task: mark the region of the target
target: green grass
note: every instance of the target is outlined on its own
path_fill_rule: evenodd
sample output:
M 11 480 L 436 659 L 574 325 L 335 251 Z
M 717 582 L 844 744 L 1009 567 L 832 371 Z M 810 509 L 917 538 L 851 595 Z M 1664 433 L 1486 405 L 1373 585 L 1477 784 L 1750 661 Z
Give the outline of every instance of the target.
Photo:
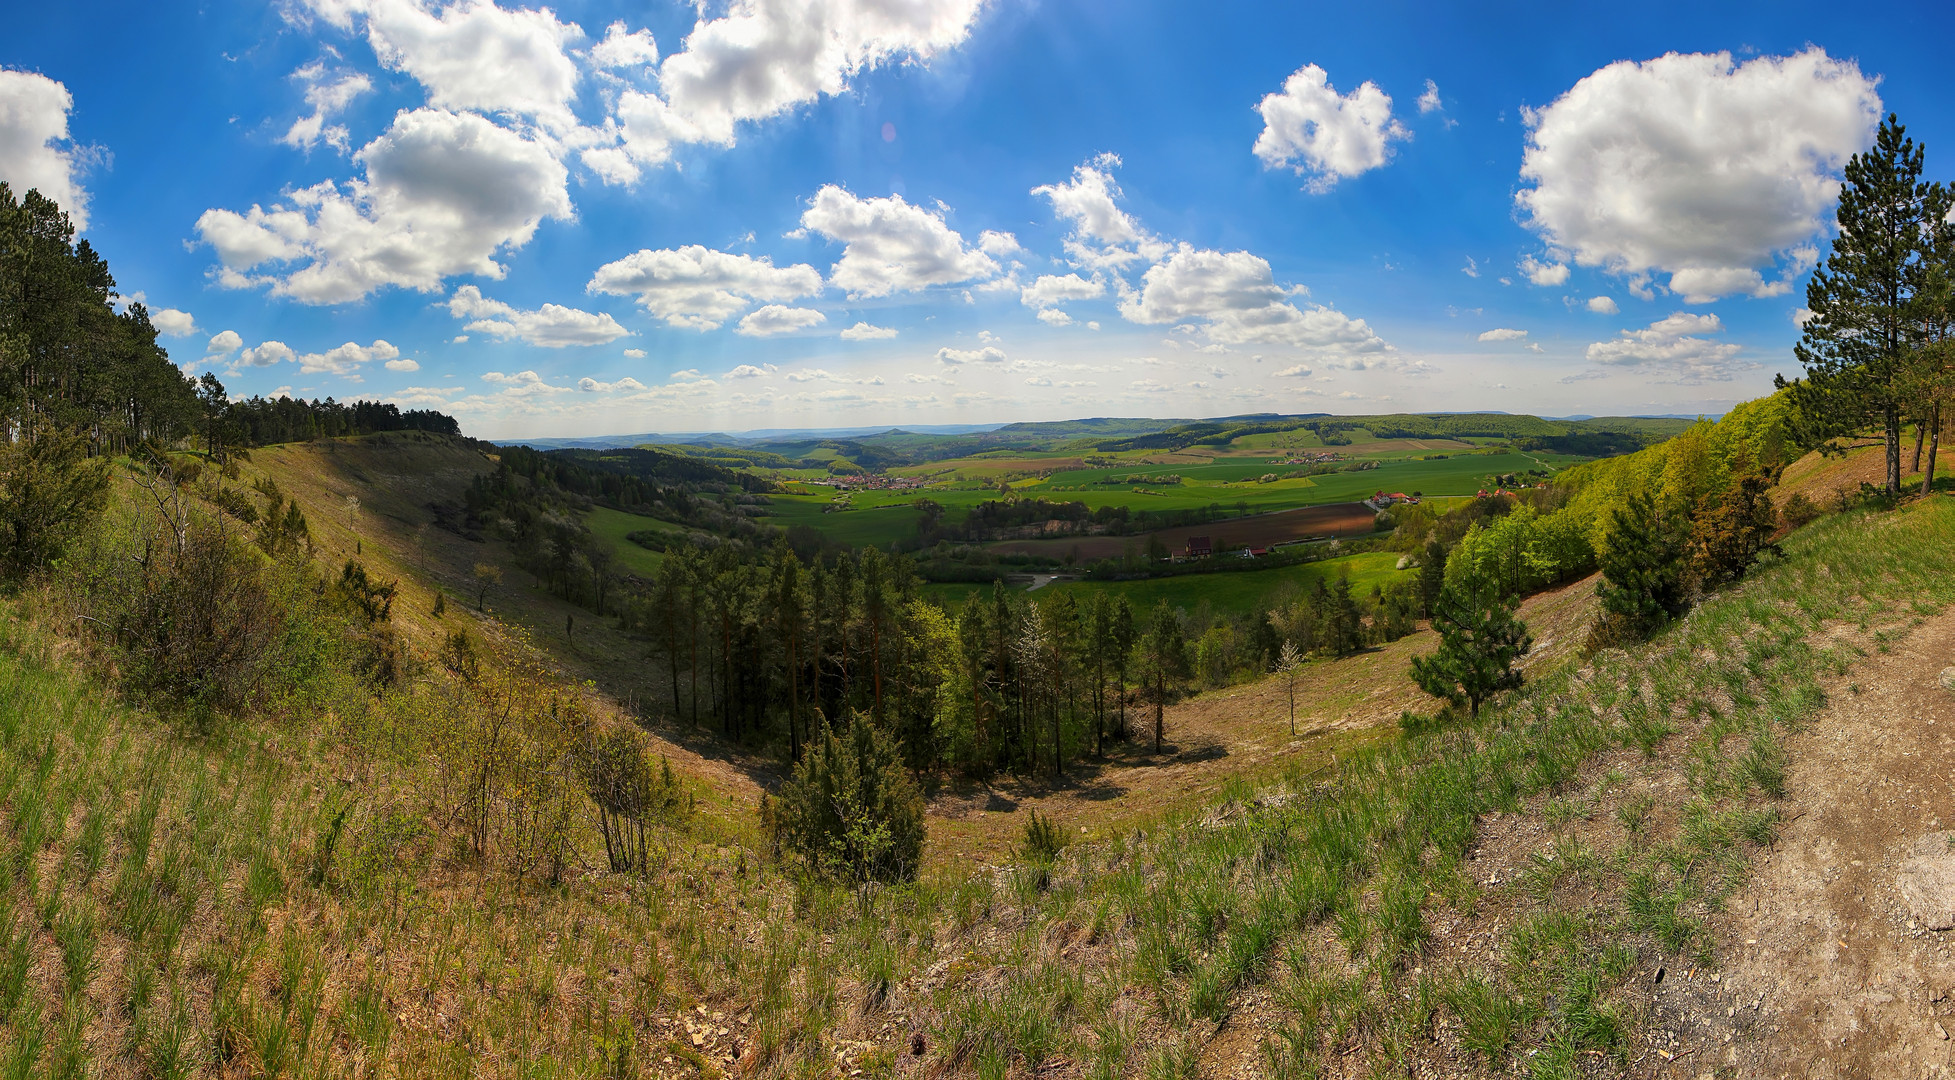
M 1396 569 L 1398 552 L 1371 552 L 1294 566 L 1269 569 L 1196 574 L 1127 582 L 1063 582 L 1047 586 L 1034 595 L 1048 599 L 1064 591 L 1084 602 L 1095 592 L 1126 598 L 1137 611 L 1146 612 L 1164 599 L 1171 607 L 1192 610 L 1205 601 L 1218 613 L 1247 616 L 1265 607 L 1278 592 L 1288 587 L 1307 591 L 1316 580 L 1331 581 L 1340 576 L 1350 577 L 1354 593 L 1366 596 L 1374 584 L 1382 586 L 1411 577 L 1416 571 Z M 954 610 L 972 593 L 989 593 L 990 585 L 948 583 L 924 585 L 924 595 L 937 597 Z
M 683 534 L 683 527 L 662 520 L 622 512 L 602 507 L 594 507 L 586 519 L 593 533 L 612 544 L 621 563 L 631 571 L 645 577 L 655 576 L 663 562 L 664 555 L 642 547 L 626 538 L 629 533 L 645 530 Z
M 1244 504 L 1254 514 L 1326 504 L 1361 501 L 1377 491 L 1422 492 L 1429 496 L 1469 496 L 1492 483 L 1491 476 L 1540 468 L 1555 471 L 1585 459 L 1544 453 L 1461 453 L 1439 461 L 1415 460 L 1416 451 L 1394 451 L 1377 455 L 1378 469 L 1259 483 L 1257 478 L 1298 468 L 1269 465 L 1269 458 L 1221 458 L 1205 463 L 1068 470 L 1011 484 L 1016 496 L 1084 503 L 1091 509 L 1122 505 L 1134 511 L 1190 510 L 1219 505 L 1232 512 Z M 948 519 L 956 522 L 975 505 L 1000 498 L 996 489 L 969 482 L 948 482 L 913 491 L 859 491 L 843 497 L 831 489 L 773 495 L 768 520 L 779 526 L 811 525 L 839 545 L 883 547 L 915 537 L 917 515 L 906 507 L 923 497 L 944 505 Z M 1181 476 L 1180 484 L 1138 482 L 1114 485 L 1093 482 L 1112 476 L 1159 477 Z M 947 461 L 932 468 L 957 465 Z

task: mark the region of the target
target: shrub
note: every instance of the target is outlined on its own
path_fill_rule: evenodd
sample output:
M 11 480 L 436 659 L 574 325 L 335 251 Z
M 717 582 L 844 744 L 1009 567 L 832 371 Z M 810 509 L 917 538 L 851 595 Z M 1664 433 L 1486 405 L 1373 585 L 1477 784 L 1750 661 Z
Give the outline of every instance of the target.
M 1035 809 L 1026 823 L 1022 840 L 1015 852 L 1016 857 L 1027 864 L 1050 864 L 1065 845 L 1066 841 L 1064 834 L 1050 818 L 1042 815 Z
M 1797 529 L 1817 519 L 1822 513 L 1822 509 L 1802 492 L 1795 492 L 1788 498 L 1780 509 L 1780 520 L 1787 529 Z
M 591 733 L 579 757 L 579 770 L 585 789 L 596 808 L 610 868 L 614 872 L 650 869 L 652 853 L 650 838 L 656 826 L 671 821 L 680 810 L 680 788 L 665 758 L 654 768 L 638 734 L 624 727 L 615 727 L 603 733 Z
M 16 582 L 58 557 L 68 542 L 98 514 L 107 501 L 108 471 L 100 461 L 87 458 L 87 441 L 80 435 L 48 430 L 27 439 L 0 442 L 0 581 Z
M 796 854 L 817 874 L 857 884 L 913 880 L 920 866 L 925 833 L 923 797 L 901 764 L 896 742 L 859 713 L 842 731 L 830 730 L 810 746 L 767 814 L 781 849 Z
M 185 528 L 181 548 L 166 546 L 150 554 L 124 606 L 113 618 L 113 634 L 125 657 L 125 681 L 141 696 L 192 706 L 231 711 L 243 705 L 262 680 L 281 620 L 269 593 L 259 557 L 214 523 L 198 519 Z

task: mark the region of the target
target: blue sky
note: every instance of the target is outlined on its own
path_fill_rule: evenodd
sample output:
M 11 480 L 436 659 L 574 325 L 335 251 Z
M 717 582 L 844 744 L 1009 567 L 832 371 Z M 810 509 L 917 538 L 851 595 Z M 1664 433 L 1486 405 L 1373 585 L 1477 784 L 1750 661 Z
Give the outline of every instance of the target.
M 1087 416 L 1500 409 L 1548 414 L 1718 412 L 1788 372 L 1807 270 L 1825 248 L 1839 168 L 1890 108 L 1928 145 L 1930 175 L 1947 178 L 1955 146 L 1938 52 L 1955 27 L 1946 5 L 1901 5 L 1869 21 L 1833 4 L 1641 5 L 1595 15 L 1541 3 L 1468 16 L 1449 6 L 816 0 L 523 6 L 405 0 L 291 0 L 283 5 L 38 5 L 14 12 L 0 51 L 0 179 L 65 195 L 129 295 L 141 294 L 178 362 L 218 372 L 234 392 L 377 397 L 455 412 L 470 432 L 493 437 L 983 422 Z

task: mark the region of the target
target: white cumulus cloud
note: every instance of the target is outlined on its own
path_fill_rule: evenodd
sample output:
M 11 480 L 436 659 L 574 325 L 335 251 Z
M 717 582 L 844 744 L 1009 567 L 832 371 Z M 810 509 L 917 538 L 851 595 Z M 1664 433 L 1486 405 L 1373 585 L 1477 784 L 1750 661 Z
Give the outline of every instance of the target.
M 585 152 L 585 161 L 612 183 L 636 180 L 640 166 L 656 166 L 668 160 L 675 145 L 693 143 L 732 146 L 742 123 L 763 120 L 847 90 L 855 76 L 898 61 L 923 62 L 963 43 L 983 6 L 983 0 L 896 0 L 733 0 L 719 17 L 707 17 L 704 8 L 679 50 L 658 65 L 658 92 L 630 89 L 619 96 L 610 130 L 617 144 Z
M 652 34 L 646 29 L 628 33 L 625 22 L 615 21 L 608 26 L 605 38 L 591 49 L 592 62 L 601 69 L 621 69 L 655 64 L 659 56 L 657 46 Z
M 1328 191 L 1340 179 L 1352 177 L 1388 163 L 1392 141 L 1409 138 L 1409 132 L 1391 116 L 1392 98 L 1369 80 L 1344 97 L 1334 90 L 1324 69 L 1313 63 L 1300 68 L 1285 81 L 1281 92 L 1267 95 L 1257 107 L 1266 124 L 1253 147 L 1254 154 L 1269 168 L 1289 166 L 1300 176 L 1308 175 L 1310 191 Z
M 1223 345 L 1261 343 L 1285 345 L 1341 356 L 1383 354 L 1392 350 L 1363 320 L 1351 318 L 1325 305 L 1300 308 L 1291 302 L 1293 292 L 1276 285 L 1269 262 L 1246 251 L 1227 253 L 1193 248 L 1184 244 L 1167 259 L 1146 271 L 1139 292 L 1122 300 L 1120 311 L 1132 322 L 1155 325 L 1199 325 L 1211 341 Z
M 536 310 L 525 311 L 487 297 L 475 285 L 464 285 L 457 289 L 447 305 L 454 318 L 471 320 L 463 328 L 468 331 L 489 333 L 502 340 L 519 340 L 529 344 L 549 348 L 602 345 L 630 334 L 607 313 L 593 313 L 549 303 Z
M 1527 185 L 1515 197 L 1528 224 L 1577 262 L 1628 275 L 1670 274 L 1669 289 L 1696 303 L 1735 293 L 1760 296 L 1782 295 L 1810 260 L 1803 250 L 1828 227 L 1846 158 L 1869 144 L 1881 111 L 1875 82 L 1854 65 L 1813 48 L 1794 55 L 1734 63 L 1730 54 L 1669 54 L 1646 62 L 1618 61 L 1585 77 L 1554 103 L 1526 114 L 1531 130 L 1520 174 Z M 1764 275 L 1790 257 L 1777 281 Z
M 1001 363 L 1007 359 L 1006 354 L 996 346 L 987 345 L 978 349 L 968 350 L 945 347 L 938 349 L 937 358 L 946 364 L 959 365 L 969 363 Z
M 35 189 L 65 210 L 78 233 L 86 229 L 88 221 L 88 195 L 80 185 L 81 160 L 69 141 L 68 116 L 73 100 L 64 84 L 37 73 L 0 69 L 0 180 L 10 185 L 17 200 Z
M 149 313 L 150 322 L 162 334 L 174 337 L 190 336 L 199 332 L 191 313 L 172 308 L 164 308 Z
M 1166 253 L 1170 246 L 1143 230 L 1117 202 L 1123 195 L 1111 172 L 1122 163 L 1120 157 L 1106 152 L 1077 167 L 1068 182 L 1038 186 L 1031 193 L 1049 199 L 1056 216 L 1072 224 L 1071 232 L 1064 245 L 1073 262 L 1086 267 L 1118 269 L 1138 261 L 1153 261 Z
M 1617 339 L 1589 344 L 1585 356 L 1590 362 L 1606 367 L 1655 369 L 1673 375 L 1676 381 L 1687 383 L 1729 380 L 1738 369 L 1751 366 L 1735 359 L 1742 347 L 1734 343 L 1715 342 L 1696 335 L 1722 332 L 1724 326 L 1717 315 L 1677 312 L 1640 330 L 1624 330 Z
M 1524 329 L 1496 328 L 1483 332 L 1477 337 L 1480 342 L 1493 342 L 1519 340 L 1527 337 L 1528 332 Z
M 767 337 L 811 328 L 826 321 L 825 314 L 815 309 L 793 307 L 770 303 L 742 317 L 735 332 L 748 337 Z
M 242 347 L 242 338 L 238 333 L 232 330 L 224 330 L 209 338 L 206 351 L 207 356 L 214 357 L 228 356 Z
M 431 8 L 416 0 L 308 0 L 313 7 L 338 25 L 352 27 L 356 15 L 364 17 L 367 39 L 384 67 L 410 75 L 426 89 L 429 105 L 439 109 L 510 115 L 534 120 L 552 130 L 567 130 L 577 124 L 569 106 L 577 95 L 578 69 L 565 47 L 585 38 L 577 24 L 560 22 L 549 8 L 502 8 L 487 0 L 460 0 L 452 5 Z
M 420 371 L 420 363 L 410 358 L 398 358 L 384 362 L 384 366 L 388 371 L 411 373 Z
M 885 296 L 896 293 L 993 277 L 999 270 L 998 263 L 981 251 L 968 247 L 961 236 L 946 224 L 942 215 L 908 203 L 899 195 L 863 199 L 832 183 L 818 190 L 801 219 L 802 227 L 845 244 L 843 253 L 830 272 L 830 283 L 846 291 L 852 298 Z
M 1619 312 L 1619 306 L 1613 298 L 1608 296 L 1597 296 L 1589 299 L 1586 304 L 1587 310 L 1593 313 L 1602 314 L 1615 314 Z
M 270 286 L 271 293 L 318 305 L 354 301 L 389 285 L 429 292 L 441 290 L 444 277 L 467 273 L 499 280 L 505 271 L 495 255 L 525 245 L 544 218 L 567 219 L 572 215 L 565 170 L 550 148 L 471 114 L 421 109 L 398 114 L 389 130 L 354 155 L 367 177 L 340 185 L 326 182 L 296 191 L 268 209 L 255 205 L 243 214 L 223 209 L 206 210 L 195 224 L 200 239 L 215 249 L 222 264 L 218 282 L 233 287 Z
M 841 331 L 839 336 L 843 339 L 853 341 L 895 338 L 898 334 L 897 329 L 872 325 L 863 320 Z
M 1536 286 L 1553 287 L 1565 284 L 1570 275 L 1570 269 L 1566 264 L 1540 260 L 1531 254 L 1523 258 L 1518 265 L 1518 269 Z
M 1041 275 L 1030 285 L 1022 288 L 1020 294 L 1021 303 L 1026 307 L 1036 309 L 1051 308 L 1068 301 L 1096 298 L 1105 294 L 1105 286 L 1102 281 L 1085 279 L 1075 273 L 1063 275 Z
M 676 328 L 705 330 L 717 328 L 756 301 L 785 301 L 818 293 L 822 287 L 821 274 L 806 263 L 776 268 L 770 258 L 734 254 L 693 245 L 676 249 L 642 250 L 598 268 L 587 288 L 590 292 L 617 295 L 635 295 L 643 309 Z
M 295 120 L 280 141 L 296 148 L 307 150 L 322 141 L 344 153 L 350 149 L 349 133 L 343 125 L 328 124 L 332 118 L 343 111 L 355 100 L 372 89 L 371 79 L 363 73 L 342 71 L 328 72 L 323 62 L 315 61 L 294 71 L 291 78 L 305 86 L 304 97 L 312 112 Z

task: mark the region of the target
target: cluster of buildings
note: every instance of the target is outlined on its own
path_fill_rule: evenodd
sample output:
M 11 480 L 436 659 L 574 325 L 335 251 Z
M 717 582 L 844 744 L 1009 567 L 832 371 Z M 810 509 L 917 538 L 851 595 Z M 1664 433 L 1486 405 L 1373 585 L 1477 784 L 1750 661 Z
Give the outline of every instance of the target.
M 807 479 L 798 482 L 816 486 L 830 486 L 847 491 L 866 490 L 912 490 L 925 487 L 930 482 L 929 478 L 912 476 L 897 476 L 864 473 L 835 475 L 823 478 Z
M 1420 498 L 1402 493 L 1386 493 L 1379 491 L 1363 503 L 1375 511 L 1381 511 L 1393 505 L 1406 504 L 1419 504 Z
M 1291 465 L 1305 465 L 1335 462 L 1343 459 L 1339 453 L 1326 451 L 1298 455 L 1278 461 L 1273 461 L 1272 464 Z

